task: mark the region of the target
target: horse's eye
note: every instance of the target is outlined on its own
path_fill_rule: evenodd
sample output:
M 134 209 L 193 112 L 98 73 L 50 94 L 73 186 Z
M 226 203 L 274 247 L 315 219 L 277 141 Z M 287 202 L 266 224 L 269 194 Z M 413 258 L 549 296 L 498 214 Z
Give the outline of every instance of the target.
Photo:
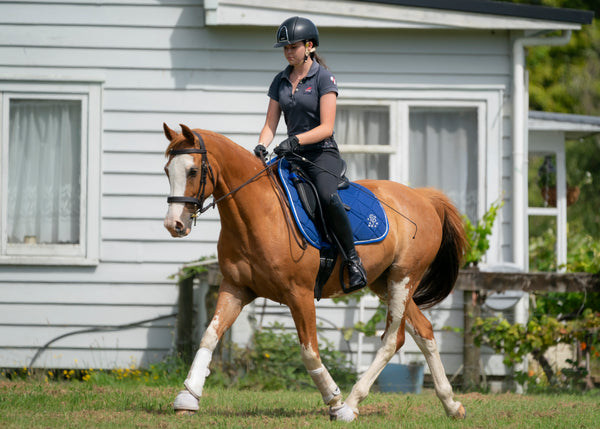
M 198 168 L 191 168 L 188 172 L 188 176 L 189 178 L 193 178 L 197 176 L 198 170 Z

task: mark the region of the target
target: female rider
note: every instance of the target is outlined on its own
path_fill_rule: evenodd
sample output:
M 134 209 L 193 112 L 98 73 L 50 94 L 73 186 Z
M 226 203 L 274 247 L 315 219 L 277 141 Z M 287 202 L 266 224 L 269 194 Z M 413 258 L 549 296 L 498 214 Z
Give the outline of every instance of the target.
M 325 67 L 322 60 L 315 51 L 319 43 L 318 30 L 312 21 L 301 17 L 291 17 L 284 21 L 277 30 L 275 48 L 283 47 L 284 55 L 289 64 L 285 69 L 276 75 L 268 91 L 269 100 L 265 124 L 260 134 L 259 143 L 254 150 L 257 157 L 264 157 L 267 153 L 266 147 L 273 141 L 282 111 L 287 127 L 288 137 L 273 150 L 276 154 L 300 165 L 315 184 L 328 228 L 337 238 L 348 269 L 350 288 L 358 288 L 366 285 L 367 281 L 365 271 L 355 249 L 352 229 L 345 209 L 337 192 L 342 165 L 340 154 L 333 136 L 338 88 L 334 76 Z M 295 154 L 303 156 L 308 162 L 301 161 Z

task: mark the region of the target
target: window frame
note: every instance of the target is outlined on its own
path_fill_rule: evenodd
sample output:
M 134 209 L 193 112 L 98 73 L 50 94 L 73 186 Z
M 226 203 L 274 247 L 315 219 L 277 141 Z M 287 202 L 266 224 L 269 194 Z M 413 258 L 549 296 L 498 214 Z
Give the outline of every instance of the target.
M 0 79 L 0 232 L 0 265 L 76 265 L 93 266 L 99 264 L 100 248 L 101 150 L 101 102 L 102 80 L 85 81 L 23 80 Z M 81 104 L 81 126 L 80 195 L 79 244 L 34 244 L 8 243 L 7 234 L 7 224 L 9 125 L 10 116 L 9 105 L 11 99 L 79 100 Z
M 396 128 L 396 124 L 391 120 L 395 117 L 392 111 L 396 106 L 392 103 L 372 101 L 364 101 L 360 103 L 344 102 L 338 103 L 338 111 L 342 108 L 358 109 L 363 108 L 378 108 L 387 111 L 388 117 L 390 141 L 388 145 L 368 145 L 346 144 L 345 142 L 336 140 L 341 154 L 377 154 L 388 155 L 388 169 L 390 176 L 394 175 L 390 169 L 397 163 L 392 162 L 391 158 L 396 156 L 398 151 L 397 148 L 398 144 L 397 134 L 393 132 Z
M 477 214 L 480 219 L 490 206 L 502 196 L 503 171 L 502 130 L 504 91 L 501 86 L 490 86 L 426 87 L 395 85 L 383 87 L 379 85 L 354 85 L 340 88 L 339 106 L 360 106 L 379 105 L 388 106 L 390 115 L 390 146 L 372 145 L 368 152 L 389 153 L 389 179 L 409 185 L 409 146 L 410 129 L 409 116 L 411 108 L 425 108 L 438 109 L 442 108 L 475 109 L 477 113 L 478 128 L 477 132 L 479 156 L 477 169 L 478 175 Z M 490 261 L 498 262 L 502 260 L 502 240 L 503 216 L 502 211 L 496 220 L 485 262 Z M 367 153 L 362 146 L 353 146 L 340 144 L 340 152 Z

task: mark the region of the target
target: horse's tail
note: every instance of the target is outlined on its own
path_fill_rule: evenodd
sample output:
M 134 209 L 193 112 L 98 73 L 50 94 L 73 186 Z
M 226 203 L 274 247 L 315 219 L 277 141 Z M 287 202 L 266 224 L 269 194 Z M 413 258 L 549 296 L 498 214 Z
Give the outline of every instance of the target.
M 440 247 L 434 260 L 427 270 L 413 296 L 414 302 L 421 308 L 429 308 L 440 302 L 448 296 L 454 287 L 462 262 L 463 256 L 469 245 L 466 234 L 462 217 L 460 213 L 449 199 L 442 192 L 432 189 L 421 189 L 434 206 L 442 222 L 443 233 Z

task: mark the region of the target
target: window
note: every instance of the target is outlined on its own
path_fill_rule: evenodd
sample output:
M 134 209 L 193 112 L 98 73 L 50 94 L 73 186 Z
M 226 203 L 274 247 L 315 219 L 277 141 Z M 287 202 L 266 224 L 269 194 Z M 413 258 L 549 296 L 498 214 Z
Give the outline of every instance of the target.
M 409 112 L 410 132 L 409 145 L 410 185 L 415 187 L 430 186 L 443 190 L 451 199 L 462 213 L 466 214 L 473 222 L 478 219 L 477 209 L 478 191 L 478 119 L 476 109 L 469 109 L 451 108 L 447 109 L 423 108 L 411 108 Z
M 566 180 L 566 168 L 564 138 L 563 134 L 549 131 L 538 131 L 529 133 L 528 176 L 528 227 L 529 247 L 533 251 L 529 256 L 529 268 L 533 271 L 564 271 L 567 261 L 567 207 L 569 203 L 569 195 Z M 554 254 L 552 264 L 548 266 L 539 265 L 541 260 L 538 256 L 543 253 Z
M 27 91 L 28 85 L 0 81 L 1 117 L 0 187 L 2 196 L 0 204 L 2 239 L 0 245 L 0 263 L 21 264 L 95 264 L 98 257 L 98 239 L 99 165 L 100 152 L 99 147 L 99 89 L 94 85 L 64 85 L 72 91 L 51 92 L 55 85 L 49 84 L 41 92 L 39 84 L 35 85 L 36 91 Z
M 412 88 L 399 85 L 390 87 L 355 85 L 344 89 L 344 97 L 339 98 L 335 125 L 336 139 L 343 157 L 348 162 L 348 177 L 352 180 L 364 179 L 386 179 L 406 184 L 412 187 L 435 187 L 445 192 L 461 212 L 475 222 L 502 196 L 502 188 L 510 185 L 504 173 L 507 163 L 502 151 L 503 94 L 500 88 Z M 503 214 L 501 210 L 496 221 L 485 263 L 511 259 L 511 245 L 501 238 L 511 230 L 503 227 Z
M 336 114 L 335 135 L 336 140 L 340 146 L 340 150 L 344 153 L 343 157 L 348 164 L 348 176 L 351 180 L 364 179 L 390 179 L 390 154 L 394 152 L 390 142 L 390 116 L 388 107 L 370 106 L 339 106 Z

